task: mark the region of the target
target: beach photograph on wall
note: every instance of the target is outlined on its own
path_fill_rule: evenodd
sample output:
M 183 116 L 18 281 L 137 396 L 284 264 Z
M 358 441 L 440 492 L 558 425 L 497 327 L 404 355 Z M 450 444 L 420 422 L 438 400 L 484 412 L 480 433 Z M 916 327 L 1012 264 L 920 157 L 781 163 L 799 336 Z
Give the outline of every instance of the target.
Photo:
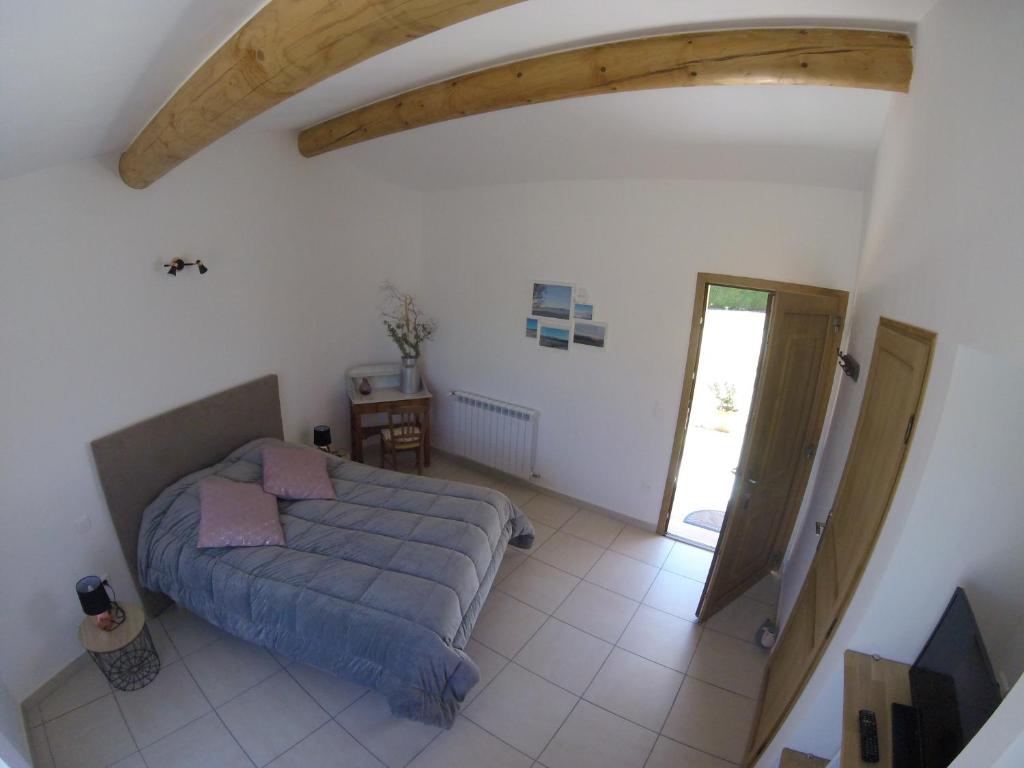
M 593 320 L 593 304 L 579 303 L 574 304 L 574 317 L 579 320 Z
M 573 286 L 567 284 L 543 282 L 534 282 L 533 286 L 531 314 L 536 316 L 564 320 L 570 320 L 573 301 Z
M 539 346 L 553 349 L 568 350 L 569 346 L 570 329 L 568 327 L 548 325 L 541 322 L 539 332 Z
M 526 338 L 537 338 L 538 332 L 538 320 L 535 318 L 527 318 L 525 334 Z
M 607 325 L 603 323 L 583 322 L 577 321 L 574 326 L 573 341 L 576 344 L 601 348 L 605 348 L 605 344 L 607 329 Z

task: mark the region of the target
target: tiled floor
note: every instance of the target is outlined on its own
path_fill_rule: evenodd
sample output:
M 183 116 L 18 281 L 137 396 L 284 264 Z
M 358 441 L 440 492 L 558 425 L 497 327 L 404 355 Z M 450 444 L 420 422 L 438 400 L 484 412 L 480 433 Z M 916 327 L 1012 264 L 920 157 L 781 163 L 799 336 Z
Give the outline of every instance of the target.
M 510 549 L 467 648 L 483 676 L 451 731 L 391 717 L 385 701 L 374 692 L 238 640 L 175 607 L 150 625 L 165 665 L 155 682 L 137 693 L 113 692 L 86 656 L 78 661 L 73 676 L 29 713 L 33 748 L 39 767 L 78 768 L 113 765 L 119 768 L 350 767 L 572 768 L 578 766 L 723 768 L 742 759 L 767 654 L 751 642 L 763 618 L 774 615 L 777 589 L 763 582 L 702 628 L 692 622 L 711 554 L 653 535 L 522 486 L 496 481 L 440 459 L 429 474 L 500 487 L 535 521 L 538 543 L 528 555 Z

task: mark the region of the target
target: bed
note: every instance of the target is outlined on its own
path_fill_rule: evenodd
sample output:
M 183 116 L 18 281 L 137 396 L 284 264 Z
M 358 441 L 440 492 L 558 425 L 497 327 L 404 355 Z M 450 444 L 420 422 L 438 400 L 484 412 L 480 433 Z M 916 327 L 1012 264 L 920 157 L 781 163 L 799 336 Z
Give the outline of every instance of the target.
M 198 481 L 211 474 L 242 482 L 260 482 L 262 448 L 282 439 L 277 377 L 265 377 L 104 437 L 93 444 L 99 474 L 120 540 L 148 613 L 153 616 L 172 600 L 232 634 L 376 689 L 387 699 L 394 715 L 447 727 L 453 723 L 461 703 L 479 679 L 479 669 L 463 650 L 508 546 L 531 547 L 534 533 L 525 517 L 501 492 L 434 478 L 406 475 L 332 457 L 328 463 L 336 500 L 279 502 L 286 546 L 197 549 Z

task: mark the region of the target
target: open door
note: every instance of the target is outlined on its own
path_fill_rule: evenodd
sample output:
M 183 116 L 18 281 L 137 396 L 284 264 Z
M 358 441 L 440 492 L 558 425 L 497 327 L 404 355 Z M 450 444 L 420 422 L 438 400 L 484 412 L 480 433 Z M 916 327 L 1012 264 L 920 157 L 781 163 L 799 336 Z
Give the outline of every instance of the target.
M 720 539 L 698 609 L 699 621 L 704 621 L 747 590 L 780 563 L 801 504 L 823 424 L 827 403 L 837 369 L 835 361 L 846 307 L 846 293 L 786 285 L 772 292 L 769 308 L 768 329 L 743 448 Z
M 859 415 L 843 473 L 825 529 L 800 592 L 768 661 L 762 694 L 745 765 L 752 765 L 767 747 L 815 669 L 859 583 L 891 504 L 911 443 L 930 368 L 935 339 L 934 333 L 881 317 Z M 886 756 L 886 743 L 880 751 Z

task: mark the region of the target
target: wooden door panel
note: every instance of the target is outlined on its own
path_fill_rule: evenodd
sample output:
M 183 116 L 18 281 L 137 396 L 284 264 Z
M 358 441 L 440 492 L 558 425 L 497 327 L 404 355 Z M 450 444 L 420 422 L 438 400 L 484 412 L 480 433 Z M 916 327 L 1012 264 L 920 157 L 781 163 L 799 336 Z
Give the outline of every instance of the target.
M 935 339 L 935 334 L 882 318 L 880 322 L 858 420 L 829 520 L 795 607 L 770 658 L 763 699 L 746 763 L 753 763 L 771 740 L 817 665 L 858 584 L 887 513 L 904 464 L 915 417 L 922 401 Z
M 835 538 L 831 530 L 825 531 L 813 564 L 815 591 L 814 640 L 817 645 L 824 643 L 830 635 L 838 616 L 838 582 L 836 570 L 836 561 Z
M 763 748 L 786 712 L 796 689 L 803 681 L 800 675 L 807 655 L 813 651 L 815 622 L 815 574 L 811 570 L 791 613 L 782 636 L 770 658 L 765 675 L 764 693 L 758 725 L 755 731 L 753 742 L 759 750 Z
M 863 399 L 861 414 L 849 454 L 848 465 L 838 489 L 829 526 L 835 539 L 836 572 L 839 592 L 848 589 L 872 546 L 877 532 L 883 520 L 900 471 L 920 393 L 920 380 L 927 363 L 927 348 L 882 325 L 879 330 L 871 367 L 871 377 Z
M 703 622 L 765 575 L 781 557 L 802 499 L 814 454 L 806 448 L 817 441 L 824 417 L 824 409 L 835 373 L 835 364 L 831 358 L 845 302 L 837 296 L 779 293 L 774 296 L 770 309 L 768 336 L 758 377 L 740 467 L 699 612 Z

